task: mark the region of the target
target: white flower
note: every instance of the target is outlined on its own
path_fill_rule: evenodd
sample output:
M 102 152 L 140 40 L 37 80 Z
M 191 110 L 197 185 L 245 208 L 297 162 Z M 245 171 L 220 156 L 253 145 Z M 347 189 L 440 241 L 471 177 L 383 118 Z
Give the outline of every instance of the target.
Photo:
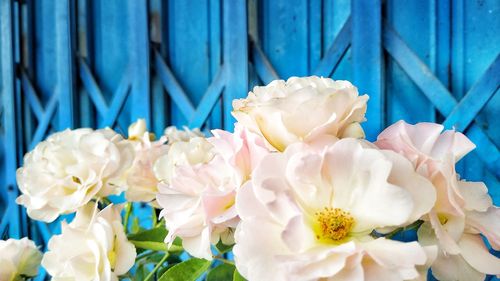
M 366 110 L 367 95 L 359 96 L 356 88 L 349 81 L 335 81 L 331 79 L 313 76 L 301 78 L 295 77 L 289 78 L 286 82 L 282 80 L 276 80 L 264 87 L 256 87 L 248 94 L 247 98 L 233 101 L 233 114 L 237 121 L 250 130 L 263 136 L 274 149 L 282 151 L 289 145 L 296 142 L 318 142 L 323 143 L 345 137 L 364 137 L 364 133 L 359 123 L 364 121 L 364 117 Z
M 154 201 L 158 191 L 157 186 L 159 182 L 153 171 L 153 165 L 160 157 L 167 154 L 169 147 L 165 144 L 166 140 L 165 135 L 156 141 L 150 140 L 155 136 L 147 132 L 144 119 L 140 119 L 129 127 L 129 139 L 134 147 L 135 151 L 135 158 L 132 165 L 127 174 L 127 188 L 125 192 L 126 199 L 129 201 L 137 202 L 149 202 L 153 201 L 152 204 L 157 205 Z
M 419 277 L 417 266 L 424 266 L 427 259 L 426 251 L 416 242 L 406 243 L 371 236 L 372 231 L 378 228 L 405 225 L 410 218 L 429 211 L 436 199 L 431 183 L 416 173 L 408 161 L 395 153 L 377 150 L 356 139 L 342 139 L 326 147 L 321 151 L 309 149 L 303 144 L 295 144 L 287 147 L 284 153 L 270 154 L 263 158 L 250 181 L 241 188 L 237 195 L 236 204 L 241 221 L 236 230 L 236 244 L 233 250 L 237 268 L 242 275 L 250 281 L 257 280 L 340 280 L 344 281 L 381 280 L 410 280 Z M 408 191 L 411 186 L 418 186 L 423 196 L 415 197 Z
M 14 239 L 0 240 L 0 280 L 5 281 L 17 281 L 24 280 L 24 277 L 35 277 L 38 273 L 38 269 L 42 257 L 42 253 L 37 248 L 33 241 L 26 238 L 23 238 L 19 240 Z
M 269 153 L 261 138 L 243 129 L 237 128 L 234 134 L 220 130 L 213 131 L 214 137 L 207 139 L 213 144 L 214 158 L 208 162 L 179 165 L 174 168 L 174 175 L 168 184 L 160 183 L 159 188 L 160 192 L 156 198 L 162 209 L 160 216 L 165 218 L 166 226 L 169 232 L 164 242 L 171 244 L 176 237 L 182 238 L 184 248 L 192 255 L 199 258 L 212 259 L 211 245 L 221 242 L 229 245 L 234 243 L 233 231 L 239 221 L 234 204 L 236 193 L 240 186 L 249 179 L 253 170 L 258 164 L 261 158 Z
M 500 260 L 488 252 L 480 234 L 484 235 L 494 249 L 500 250 L 500 209 L 493 205 L 486 186 L 481 182 L 468 182 L 460 180 L 455 170 L 455 164 L 476 146 L 466 136 L 461 133 L 450 130 L 442 132 L 444 127 L 438 124 L 430 123 L 419 123 L 414 126 L 401 121 L 389 127 L 380 134 L 376 143 L 381 148 L 394 150 L 412 161 L 415 170 L 432 182 L 437 194 L 437 200 L 431 211 L 423 218 L 427 221 L 418 230 L 418 241 L 424 245 L 439 245 L 439 250 L 436 261 L 432 265 L 432 273 L 440 280 L 454 280 L 465 281 L 484 280 L 486 274 L 500 275 Z
M 142 138 L 147 131 L 147 126 L 145 120 L 145 119 L 140 118 L 135 122 L 130 125 L 128 129 L 128 138 L 132 140 L 137 140 Z
M 214 156 L 213 147 L 204 137 L 194 137 L 186 141 L 177 141 L 171 144 L 167 154 L 158 158 L 153 167 L 154 173 L 157 179 L 165 183 L 169 183 L 174 175 L 176 166 L 193 165 L 209 162 Z
M 118 280 L 118 276 L 126 273 L 134 265 L 136 254 L 134 245 L 128 241 L 121 220 L 120 212 L 121 208 L 111 205 L 99 212 L 94 204 L 90 203 L 79 209 L 74 220 L 69 224 L 62 222 L 62 234 L 54 236 L 49 240 L 48 250 L 43 257 L 42 264 L 54 281 L 61 280 L 82 280 L 103 281 Z
M 170 126 L 165 129 L 164 133 L 167 138 L 168 142 L 168 144 L 171 144 L 175 142 L 188 142 L 190 139 L 198 137 L 204 137 L 204 134 L 197 128 L 191 130 L 185 126 L 182 131 L 178 129 L 174 126 Z
M 17 182 L 22 193 L 18 198 L 16 202 L 25 206 L 30 217 L 37 220 L 52 222 L 61 214 L 71 213 L 88 202 L 94 197 L 120 193 L 125 186 L 125 172 L 129 167 L 133 158 L 133 149 L 130 144 L 112 130 L 108 129 L 96 130 L 86 129 L 68 130 L 70 129 L 52 135 L 36 146 L 34 150 L 26 154 L 24 158 L 24 166 L 17 170 Z

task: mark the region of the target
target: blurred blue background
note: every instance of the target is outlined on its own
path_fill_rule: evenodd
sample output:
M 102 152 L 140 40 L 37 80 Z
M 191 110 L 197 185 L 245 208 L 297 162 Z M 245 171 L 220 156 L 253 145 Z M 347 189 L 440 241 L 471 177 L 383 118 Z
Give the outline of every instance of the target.
M 460 162 L 458 171 L 467 180 L 485 181 L 496 204 L 500 206 L 500 131 L 498 119 L 500 115 L 500 1 L 496 0 L 251 0 L 105 0 L 0 0 L 0 237 L 31 236 L 45 242 L 58 227 L 29 221 L 23 209 L 15 205 L 14 200 L 18 194 L 14 172 L 22 163 L 22 156 L 50 133 L 68 128 L 113 126 L 118 132 L 125 132 L 128 125 L 139 117 L 146 118 L 151 130 L 159 134 L 170 124 L 194 127 L 232 129 L 233 120 L 229 113 L 232 99 L 244 96 L 253 86 L 265 84 L 275 79 L 296 76 L 317 75 L 349 80 L 370 96 L 365 130 L 371 140 L 386 126 L 402 118 L 411 123 L 426 121 L 437 122 L 463 132 L 477 144 L 477 149 Z

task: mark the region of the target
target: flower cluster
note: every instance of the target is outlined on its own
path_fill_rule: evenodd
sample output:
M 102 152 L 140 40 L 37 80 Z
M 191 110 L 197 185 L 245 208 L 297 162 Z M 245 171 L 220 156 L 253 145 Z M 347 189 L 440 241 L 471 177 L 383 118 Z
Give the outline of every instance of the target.
M 150 280 L 154 274 L 166 280 L 175 276 L 195 280 L 210 268 L 213 259 L 225 262 L 209 270 L 207 279 L 225 275 L 251 280 L 426 280 L 429 269 L 438 280 L 484 280 L 487 275 L 500 275 L 500 260 L 490 253 L 488 246 L 500 251 L 500 210 L 494 205 L 484 183 L 462 180 L 454 168 L 457 162 L 476 146 L 464 135 L 434 123 L 409 124 L 401 121 L 385 129 L 374 142 L 367 141 L 361 125 L 365 118 L 368 95 L 360 95 L 350 82 L 317 77 L 292 78 L 286 81 L 279 80 L 263 87 L 255 87 L 246 98 L 233 101 L 234 131 L 213 130 L 208 138 L 199 130 L 168 128 L 159 139 L 147 130 L 145 119 L 130 125 L 127 139 L 109 129 L 97 130 L 86 129 L 68 130 L 52 135 L 25 156 L 24 165 L 18 171 L 17 179 L 22 194 L 16 201 L 26 207 L 31 218 L 51 223 L 63 214 L 77 213 L 70 223 L 62 222 L 62 234 L 51 237 L 44 258 L 31 241 L 25 240 L 0 242 L 0 261 L 8 267 L 0 272 L 0 280 L 13 280 L 35 275 L 39 260 L 54 280 L 115 280 L 124 277 Z M 131 202 L 149 203 L 155 216 L 152 230 L 128 225 Z M 122 194 L 128 202 L 123 220 L 120 214 L 122 205 L 110 203 L 108 196 Z M 401 233 L 416 232 L 415 239 L 399 239 Z M 184 261 L 176 254 L 184 250 L 193 257 Z M 227 260 L 225 253 L 232 249 L 234 262 Z

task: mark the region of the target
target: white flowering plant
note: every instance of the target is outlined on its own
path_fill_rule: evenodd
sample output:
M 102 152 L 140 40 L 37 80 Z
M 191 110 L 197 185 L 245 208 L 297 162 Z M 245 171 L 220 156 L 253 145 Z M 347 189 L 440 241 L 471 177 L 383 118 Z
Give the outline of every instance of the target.
M 93 130 L 89 129 L 68 130 L 51 135 L 25 156 L 23 165 L 16 174 L 21 194 L 17 200 L 32 219 L 51 223 L 64 214 L 76 214 L 70 222 L 62 221 L 62 232 L 51 238 L 43 255 L 28 239 L 0 241 L 0 280 L 22 280 L 36 276 L 40 262 L 53 280 L 219 280 L 279 281 L 292 280 L 426 280 L 430 276 L 442 280 L 484 280 L 487 275 L 500 275 L 500 260 L 489 252 L 489 247 L 500 251 L 500 209 L 493 204 L 485 183 L 462 180 L 455 170 L 455 164 L 476 146 L 464 135 L 434 123 L 407 124 L 402 120 L 382 131 L 375 142 L 366 141 L 361 124 L 365 119 L 368 95 L 360 95 L 352 83 L 317 77 L 294 78 L 279 80 L 253 90 L 247 97 L 233 101 L 234 131 L 214 130 L 207 137 L 199 130 L 168 128 L 159 139 L 148 132 L 144 119 L 130 125 L 127 139 L 110 129 Z M 133 211 L 134 202 L 148 203 L 152 210 L 152 224 L 146 228 Z M 399 239 L 403 236 L 415 239 Z

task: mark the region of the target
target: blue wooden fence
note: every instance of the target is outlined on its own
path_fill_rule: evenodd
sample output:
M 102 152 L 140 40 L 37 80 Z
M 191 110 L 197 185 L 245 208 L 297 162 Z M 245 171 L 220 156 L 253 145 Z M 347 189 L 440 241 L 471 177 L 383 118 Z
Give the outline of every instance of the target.
M 157 134 L 168 124 L 231 129 L 233 120 L 229 113 L 232 99 L 244 96 L 251 87 L 276 79 L 315 74 L 353 81 L 362 92 L 371 95 L 365 128 L 371 140 L 382 128 L 400 119 L 410 122 L 433 121 L 464 132 L 478 145 L 477 149 L 460 164 L 459 171 L 466 179 L 486 181 L 496 204 L 500 205 L 500 133 L 498 118 L 500 111 L 500 1 L 496 0 L 253 0 L 105 0 L 0 0 L 0 164 L 0 235 L 14 237 L 29 235 L 45 242 L 58 227 L 27 221 L 25 211 L 13 202 L 18 195 L 14 172 L 21 163 L 23 154 L 52 132 L 67 128 L 112 126 L 122 133 L 133 120 L 142 116 Z

